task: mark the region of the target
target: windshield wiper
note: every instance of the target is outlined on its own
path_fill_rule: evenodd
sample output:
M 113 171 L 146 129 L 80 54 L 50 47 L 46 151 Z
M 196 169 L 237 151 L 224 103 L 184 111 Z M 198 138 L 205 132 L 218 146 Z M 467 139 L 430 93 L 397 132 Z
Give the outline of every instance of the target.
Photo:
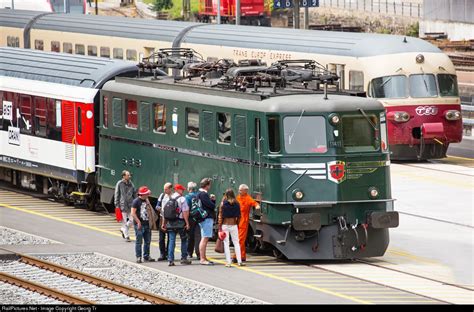
M 366 119 L 372 127 L 375 130 L 373 131 L 377 131 L 376 125 L 372 122 L 363 109 L 359 108 L 358 109 L 361 113 Z
M 305 111 L 303 110 L 305 109 L 303 109 L 298 120 L 296 125 L 293 131 L 292 132 L 289 136 L 289 145 L 291 145 L 292 139 L 293 138 L 296 131 L 303 115 Z
M 422 67 L 420 68 L 422 72 L 422 77 L 425 87 L 427 94 L 429 94 L 429 90 L 427 84 L 427 83 L 424 76 L 425 76 L 425 74 L 422 68 Z

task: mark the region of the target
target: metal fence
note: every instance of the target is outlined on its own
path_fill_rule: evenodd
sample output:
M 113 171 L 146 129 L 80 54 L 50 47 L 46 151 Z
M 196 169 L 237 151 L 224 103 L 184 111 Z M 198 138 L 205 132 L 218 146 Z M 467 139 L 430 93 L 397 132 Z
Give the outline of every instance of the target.
M 424 3 L 425 12 L 424 19 L 427 20 L 438 20 L 454 22 L 469 23 L 474 23 L 474 1 L 470 0 L 425 0 Z
M 419 18 L 423 17 L 423 5 L 421 1 L 414 1 L 388 0 L 320 0 L 320 7 L 330 7 L 351 10 L 357 10 L 377 13 L 385 15 L 395 15 Z

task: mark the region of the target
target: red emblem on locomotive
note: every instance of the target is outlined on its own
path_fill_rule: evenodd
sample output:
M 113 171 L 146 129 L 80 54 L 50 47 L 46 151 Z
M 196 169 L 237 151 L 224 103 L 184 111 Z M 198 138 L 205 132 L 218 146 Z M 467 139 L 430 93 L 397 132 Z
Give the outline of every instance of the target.
M 345 172 L 345 162 L 341 161 L 333 161 L 327 163 L 328 171 L 328 179 L 338 184 L 344 181 L 346 177 Z

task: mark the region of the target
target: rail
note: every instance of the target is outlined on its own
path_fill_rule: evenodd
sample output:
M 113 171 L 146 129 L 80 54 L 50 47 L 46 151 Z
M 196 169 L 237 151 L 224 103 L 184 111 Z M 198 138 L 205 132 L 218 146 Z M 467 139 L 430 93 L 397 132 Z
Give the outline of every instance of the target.
M 50 262 L 26 255 L 18 254 L 20 262 L 38 267 L 47 270 L 61 274 L 71 278 L 77 279 L 82 281 L 120 293 L 124 294 L 128 296 L 149 302 L 153 304 L 178 304 L 180 303 L 170 299 L 127 286 L 117 284 L 111 281 L 72 269 L 61 266 Z

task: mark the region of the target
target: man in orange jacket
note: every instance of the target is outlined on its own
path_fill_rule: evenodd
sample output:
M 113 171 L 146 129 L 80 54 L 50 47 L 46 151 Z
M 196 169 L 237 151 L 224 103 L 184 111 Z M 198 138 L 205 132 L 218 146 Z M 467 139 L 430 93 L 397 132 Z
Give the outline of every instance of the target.
M 246 251 L 245 244 L 247 236 L 248 231 L 250 211 L 251 207 L 255 207 L 256 209 L 260 209 L 260 205 L 248 194 L 249 187 L 245 184 L 239 185 L 239 195 L 237 196 L 237 200 L 240 205 L 241 215 L 240 220 L 238 225 L 239 237 L 239 243 L 241 247 L 241 251 L 242 261 L 246 261 Z M 235 259 L 234 263 L 235 261 L 236 263 L 236 258 L 234 254 L 233 260 Z

